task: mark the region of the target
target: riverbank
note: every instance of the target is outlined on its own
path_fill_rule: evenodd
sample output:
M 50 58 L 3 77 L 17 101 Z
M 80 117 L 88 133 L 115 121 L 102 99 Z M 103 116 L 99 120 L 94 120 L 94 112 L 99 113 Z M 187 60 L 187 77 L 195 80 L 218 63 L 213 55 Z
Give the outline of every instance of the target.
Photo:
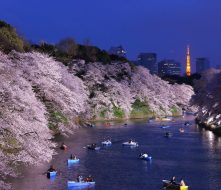
M 195 121 L 197 125 L 198 123 L 198 126 L 207 130 L 211 131 L 218 136 L 221 137 L 221 127 L 215 128 L 214 128 L 210 125 L 208 125 L 205 123 L 200 122 L 200 120 L 196 118 Z
M 97 122 L 107 122 L 122 121 L 126 121 L 141 120 L 146 120 L 151 119 L 160 121 L 163 118 L 178 118 L 183 116 L 183 114 L 177 114 L 170 116 L 172 115 L 160 115 L 150 114 L 152 115 L 148 115 L 136 117 L 122 118 L 109 118 L 111 119 L 106 118 L 90 119 L 85 123 L 93 123 L 93 124 Z
M 221 134 L 221 106 L 220 92 L 221 70 L 217 69 L 210 69 L 202 74 L 202 76 L 200 80 L 196 81 L 194 87 L 196 94 L 192 97 L 191 102 L 191 104 L 197 107 L 197 123 L 202 127 L 212 131 L 218 135 L 220 136 Z

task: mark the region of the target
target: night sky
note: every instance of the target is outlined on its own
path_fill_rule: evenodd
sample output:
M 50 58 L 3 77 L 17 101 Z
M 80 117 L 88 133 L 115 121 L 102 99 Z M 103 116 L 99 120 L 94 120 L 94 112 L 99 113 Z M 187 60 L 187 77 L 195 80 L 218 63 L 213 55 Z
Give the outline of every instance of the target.
M 209 58 L 214 66 L 221 63 L 221 20 L 221 0 L 0 0 L 0 19 L 4 20 L 15 26 L 22 35 L 32 42 L 44 41 L 55 43 L 65 37 L 74 37 L 78 43 L 83 43 L 85 39 L 90 39 L 92 44 L 104 49 L 109 49 L 110 46 L 116 46 L 121 44 L 128 51 L 127 55 L 129 59 L 134 60 L 140 52 L 157 52 L 159 61 L 164 58 L 170 58 L 178 60 L 183 64 L 185 63 L 185 51 L 187 43 L 191 45 L 192 62 L 195 62 L 194 58 L 203 56 Z

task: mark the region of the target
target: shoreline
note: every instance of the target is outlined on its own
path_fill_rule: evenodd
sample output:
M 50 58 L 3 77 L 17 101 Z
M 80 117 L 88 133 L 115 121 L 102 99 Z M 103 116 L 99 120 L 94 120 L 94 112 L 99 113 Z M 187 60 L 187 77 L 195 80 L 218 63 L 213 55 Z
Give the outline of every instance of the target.
M 216 135 L 220 137 L 221 137 L 221 127 L 217 128 L 212 128 L 211 126 L 207 125 L 206 124 L 199 121 L 200 120 L 196 118 L 195 121 L 197 125 L 201 128 L 205 129 L 209 131 L 211 131 Z
M 139 117 L 123 118 L 119 118 L 103 119 L 90 119 L 87 121 L 92 123 L 101 122 L 108 122 L 123 121 L 138 120 L 154 119 L 159 118 L 170 117 L 175 118 L 182 117 L 182 115 L 173 115 L 175 116 L 171 115 L 173 116 L 167 115 L 162 115 L 157 117 L 153 115 L 151 116 Z

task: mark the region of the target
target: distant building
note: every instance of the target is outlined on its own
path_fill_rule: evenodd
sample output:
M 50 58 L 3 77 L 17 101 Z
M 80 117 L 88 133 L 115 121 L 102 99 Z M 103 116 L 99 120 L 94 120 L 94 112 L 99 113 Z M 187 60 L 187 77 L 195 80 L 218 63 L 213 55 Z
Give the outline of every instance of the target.
M 200 57 L 202 58 L 197 58 L 196 61 L 196 73 L 201 73 L 209 69 L 210 67 L 210 63 L 208 59 L 206 58 Z
M 191 76 L 191 59 L 190 52 L 190 48 L 191 47 L 187 46 L 186 59 L 186 76 L 189 76 L 187 77 Z
M 181 75 L 181 64 L 178 62 L 174 60 L 165 59 L 165 60 L 160 61 L 158 64 L 158 74 L 159 76 L 172 75 Z
M 150 73 L 153 74 L 158 74 L 157 63 L 157 54 L 155 53 L 141 53 L 138 57 L 138 64 L 143 66 L 147 68 L 148 70 L 149 68 Z
M 126 57 L 126 53 L 125 49 L 121 46 L 116 46 L 118 47 L 111 47 L 109 51 L 109 55 L 110 54 L 116 55 L 120 57 Z

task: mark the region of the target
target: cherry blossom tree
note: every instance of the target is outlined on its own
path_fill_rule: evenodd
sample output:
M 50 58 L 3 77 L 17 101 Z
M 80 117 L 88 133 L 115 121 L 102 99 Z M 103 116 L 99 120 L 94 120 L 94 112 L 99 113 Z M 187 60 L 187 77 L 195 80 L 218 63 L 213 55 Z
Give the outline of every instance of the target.
M 45 54 L 35 52 L 25 53 L 19 53 L 14 51 L 7 55 L 0 52 L 0 152 L 0 189 L 10 189 L 10 185 L 5 184 L 5 179 L 9 176 L 16 176 L 15 166 L 20 163 L 27 164 L 38 164 L 44 161 L 50 161 L 55 152 L 53 148 L 57 145 L 51 141 L 54 133 L 69 134 L 79 127 L 79 121 L 84 122 L 90 119 L 115 119 L 117 118 L 126 119 L 130 118 L 136 103 L 146 106 L 151 113 L 155 115 L 173 115 L 174 112 L 181 113 L 183 107 L 188 106 L 190 98 L 194 94 L 192 87 L 185 85 L 171 85 L 154 75 L 151 75 L 148 70 L 143 67 L 136 67 L 126 63 L 111 63 L 105 65 L 97 62 L 93 63 L 87 63 L 83 60 L 74 60 L 66 66 Z M 218 97 L 215 93 L 220 91 L 219 86 L 210 89 L 208 83 L 202 82 L 199 86 L 199 91 L 204 85 L 209 88 L 204 92 L 215 100 L 202 108 L 202 115 L 206 117 L 208 114 L 216 116 L 210 111 L 212 107 L 216 108 L 218 104 Z M 199 107 L 204 104 L 205 100 L 201 98 L 196 101 Z M 217 121 L 220 115 L 216 115 Z

